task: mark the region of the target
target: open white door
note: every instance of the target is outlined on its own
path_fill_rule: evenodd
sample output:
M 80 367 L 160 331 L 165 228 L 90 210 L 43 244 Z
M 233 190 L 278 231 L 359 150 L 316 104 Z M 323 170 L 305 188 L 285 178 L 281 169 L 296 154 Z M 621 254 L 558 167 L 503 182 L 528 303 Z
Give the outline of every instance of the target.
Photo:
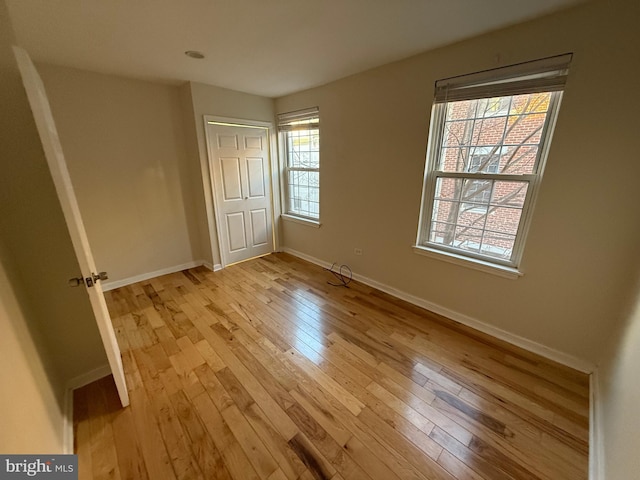
M 41 140 L 45 155 L 56 189 L 78 261 L 90 301 L 122 405 L 127 407 L 129 400 L 120 352 L 104 297 L 92 254 L 73 188 L 45 89 L 41 79 L 27 52 L 19 47 L 14 47 L 14 52 Z

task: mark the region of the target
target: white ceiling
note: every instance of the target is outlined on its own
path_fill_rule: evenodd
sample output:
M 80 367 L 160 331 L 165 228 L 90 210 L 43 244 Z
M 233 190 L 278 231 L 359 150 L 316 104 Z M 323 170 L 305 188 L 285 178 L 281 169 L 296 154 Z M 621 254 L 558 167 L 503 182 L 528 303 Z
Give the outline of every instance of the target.
M 35 60 L 93 71 L 166 82 L 195 81 L 271 97 L 279 96 L 322 84 L 427 50 L 555 11 L 576 3 L 581 0 L 136 0 L 7 0 L 18 43 L 27 49 Z M 207 56 L 204 60 L 193 60 L 184 55 L 185 50 L 199 50 Z

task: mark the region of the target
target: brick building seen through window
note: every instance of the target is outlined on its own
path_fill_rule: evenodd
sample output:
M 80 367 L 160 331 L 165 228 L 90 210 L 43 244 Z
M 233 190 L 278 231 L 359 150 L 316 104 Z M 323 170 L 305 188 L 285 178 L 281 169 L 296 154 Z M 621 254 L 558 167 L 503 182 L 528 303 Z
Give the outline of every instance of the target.
M 546 92 L 484 99 L 468 100 L 448 103 L 438 170 L 446 172 L 464 172 L 485 174 L 524 175 L 534 173 L 538 152 L 552 93 Z M 529 184 L 523 181 L 511 180 L 464 178 L 438 178 L 433 206 L 429 238 L 430 242 L 453 246 L 460 249 L 500 258 L 509 258 L 513 249 Z

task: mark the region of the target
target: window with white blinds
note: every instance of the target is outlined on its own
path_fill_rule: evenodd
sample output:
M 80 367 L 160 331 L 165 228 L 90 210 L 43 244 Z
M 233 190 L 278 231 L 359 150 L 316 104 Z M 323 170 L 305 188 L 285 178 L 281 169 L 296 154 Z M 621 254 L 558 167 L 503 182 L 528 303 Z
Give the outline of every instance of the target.
M 428 145 L 422 203 L 416 249 L 420 253 L 431 253 L 516 271 L 521 259 L 533 205 L 541 178 L 572 54 L 569 54 L 442 80 L 436 82 Z
M 290 215 L 316 221 L 320 219 L 320 150 L 319 111 L 317 107 L 278 115 L 278 128 L 283 149 L 284 159 L 284 182 L 285 212 Z

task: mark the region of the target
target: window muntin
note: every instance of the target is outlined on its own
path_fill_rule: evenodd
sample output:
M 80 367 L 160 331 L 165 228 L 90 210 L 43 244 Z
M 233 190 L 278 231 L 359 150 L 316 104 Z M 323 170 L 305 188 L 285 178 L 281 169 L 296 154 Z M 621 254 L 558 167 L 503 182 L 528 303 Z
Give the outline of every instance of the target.
M 543 86 L 536 86 L 531 79 L 540 77 L 510 75 L 509 81 L 491 83 L 483 71 L 484 83 L 461 92 L 456 89 L 448 102 L 448 92 L 436 89 L 436 100 L 433 111 L 420 224 L 417 246 L 504 266 L 517 267 L 521 257 L 531 206 L 539 181 L 566 76 L 567 62 L 563 68 L 541 75 Z M 471 98 L 478 92 L 480 98 Z
M 319 116 L 316 108 L 304 111 L 280 115 L 278 124 L 280 129 L 284 152 L 284 184 L 285 210 L 287 214 L 314 220 L 319 220 L 320 174 L 320 150 Z

